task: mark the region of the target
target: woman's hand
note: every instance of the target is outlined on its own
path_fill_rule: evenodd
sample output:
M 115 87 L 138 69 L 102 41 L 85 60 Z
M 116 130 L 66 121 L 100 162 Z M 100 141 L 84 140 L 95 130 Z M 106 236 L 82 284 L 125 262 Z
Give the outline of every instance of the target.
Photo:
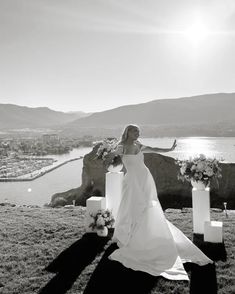
M 176 139 L 175 139 L 171 148 L 171 151 L 173 151 L 176 147 L 177 146 Z

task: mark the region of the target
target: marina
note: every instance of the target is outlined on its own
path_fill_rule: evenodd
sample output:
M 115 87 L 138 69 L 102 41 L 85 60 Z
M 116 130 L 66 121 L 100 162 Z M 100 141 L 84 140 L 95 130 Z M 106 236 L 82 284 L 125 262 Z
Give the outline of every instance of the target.
M 20 168 L 14 167 L 17 169 L 9 174 L 7 172 L 5 176 L 6 177 L 0 177 L 0 182 L 14 182 L 27 181 L 31 181 L 37 179 L 37 178 L 42 176 L 49 172 L 53 171 L 53 170 L 62 166 L 63 165 L 75 160 L 78 160 L 84 158 L 81 156 L 79 157 L 70 159 L 60 163 L 58 163 L 55 159 L 51 158 L 45 159 L 46 158 L 40 159 L 35 159 L 30 162 L 31 166 L 28 166 L 25 174 L 24 171 L 20 171 Z M 42 161 L 38 164 L 33 164 L 32 161 L 34 162 L 37 161 Z M 22 161 L 18 160 L 18 165 L 20 165 Z M 46 164 L 40 164 L 42 162 L 46 162 Z
M 83 164 L 83 159 L 78 159 L 91 151 L 92 147 L 87 147 L 85 148 L 78 148 L 74 149 L 68 154 L 54 156 L 52 157 L 56 160 L 57 168 L 49 167 L 51 172 L 44 172 L 42 175 L 36 176 L 34 180 L 26 180 L 16 181 L 0 182 L 0 203 L 7 201 L 19 205 L 37 205 L 42 206 L 47 203 L 49 203 L 52 195 L 72 189 L 77 188 L 81 185 Z M 170 152 L 166 155 L 178 159 L 184 159 L 199 153 L 203 153 L 209 157 L 216 157 L 219 161 L 222 157 L 225 163 L 235 163 L 235 154 L 234 150 L 235 138 L 231 137 L 220 138 L 216 137 L 193 137 L 189 138 L 177 138 L 177 148 L 174 152 Z M 141 138 L 141 143 L 152 146 L 165 147 L 170 146 L 172 141 L 175 138 Z

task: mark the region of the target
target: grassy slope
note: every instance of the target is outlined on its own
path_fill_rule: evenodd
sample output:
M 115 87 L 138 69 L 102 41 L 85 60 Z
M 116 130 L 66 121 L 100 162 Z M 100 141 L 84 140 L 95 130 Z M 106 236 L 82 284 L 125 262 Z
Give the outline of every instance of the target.
M 4 288 L 0 288 L 0 293 L 11 294 L 25 293 L 23 294 L 35 293 L 49 281 L 54 275 L 43 271 L 43 268 L 51 261 L 62 251 L 83 235 L 84 231 L 84 226 L 85 208 L 77 207 L 73 210 L 63 208 L 59 209 L 49 209 L 18 207 L 14 208 L 10 207 L 0 207 L 0 282 L 5 285 Z M 229 218 L 225 218 L 224 214 L 212 212 L 212 220 L 222 220 L 224 223 L 224 232 L 225 244 L 228 256 L 227 262 L 217 262 L 216 265 L 219 294 L 235 293 L 234 281 L 235 265 L 235 253 L 233 247 L 235 243 L 234 229 L 235 223 L 235 214 L 229 214 Z M 171 213 L 166 213 L 167 218 L 171 221 L 187 235 L 192 240 L 192 217 L 191 212 L 183 213 L 175 211 Z M 189 293 L 188 283 L 179 281 L 167 281 L 163 279 L 159 279 L 155 290 L 151 294 L 160 293 Z M 88 279 L 99 260 L 101 256 L 98 256 L 93 263 L 86 268 L 74 284 L 71 290 L 66 293 L 70 294 L 77 293 L 82 293 Z

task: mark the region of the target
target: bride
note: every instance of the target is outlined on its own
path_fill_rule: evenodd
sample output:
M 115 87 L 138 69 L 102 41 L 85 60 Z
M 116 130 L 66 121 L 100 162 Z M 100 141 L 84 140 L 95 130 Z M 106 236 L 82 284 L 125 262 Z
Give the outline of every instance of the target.
M 141 144 L 138 140 L 140 132 L 139 127 L 135 125 L 128 125 L 125 129 L 122 135 L 121 140 L 115 153 L 121 155 L 123 163 L 127 171 L 123 179 L 122 197 L 116 221 L 113 239 L 117 242 L 119 248 L 112 253 L 109 258 L 121 263 L 126 267 L 135 270 L 143 271 L 155 276 L 162 276 L 168 279 L 175 280 L 188 280 L 188 276 L 182 264 L 186 262 L 192 262 L 200 265 L 204 265 L 212 262 L 206 255 L 187 238 L 184 234 L 165 218 L 162 208 L 158 199 L 157 192 L 154 180 L 149 170 L 144 163 L 144 158 L 143 153 L 147 153 L 168 152 L 174 150 L 176 146 L 176 139 L 171 148 L 160 148 L 145 146 Z

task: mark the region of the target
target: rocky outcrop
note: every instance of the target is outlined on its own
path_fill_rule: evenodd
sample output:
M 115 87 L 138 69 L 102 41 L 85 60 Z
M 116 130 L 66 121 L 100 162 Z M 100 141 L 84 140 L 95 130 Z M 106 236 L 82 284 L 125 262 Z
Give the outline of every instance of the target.
M 157 187 L 159 199 L 164 209 L 169 208 L 174 208 L 191 207 L 192 205 L 191 188 L 192 190 L 191 184 L 187 182 L 182 182 L 177 179 L 177 175 L 179 171 L 179 167 L 175 164 L 175 160 L 170 157 L 157 154 L 145 154 L 144 157 L 145 162 L 153 176 Z M 98 146 L 95 146 L 89 154 L 85 155 L 83 160 L 82 181 L 82 185 L 78 188 L 70 190 L 66 192 L 58 193 L 52 196 L 51 203 L 51 207 L 62 206 L 67 204 L 71 204 L 74 199 L 77 205 L 86 206 L 86 199 L 92 196 L 96 196 L 105 195 L 105 174 L 106 170 L 101 159 L 96 159 L 96 153 Z M 223 208 L 223 202 L 227 202 L 227 209 L 235 209 L 235 164 L 221 163 L 220 165 L 222 169 L 222 179 L 219 180 L 218 184 L 214 181 L 211 182 L 211 189 L 210 193 L 211 203 L 211 207 L 218 208 Z
M 50 206 L 54 207 L 67 205 L 68 204 L 72 204 L 72 201 L 75 200 L 75 204 L 85 206 L 86 204 L 86 199 L 93 195 L 100 196 L 104 195 L 105 187 L 105 174 L 106 170 L 101 159 L 96 159 L 96 153 L 99 146 L 97 144 L 91 152 L 85 155 L 83 159 L 82 179 L 82 183 L 80 187 L 65 192 L 57 193 L 53 195 L 51 201 Z

